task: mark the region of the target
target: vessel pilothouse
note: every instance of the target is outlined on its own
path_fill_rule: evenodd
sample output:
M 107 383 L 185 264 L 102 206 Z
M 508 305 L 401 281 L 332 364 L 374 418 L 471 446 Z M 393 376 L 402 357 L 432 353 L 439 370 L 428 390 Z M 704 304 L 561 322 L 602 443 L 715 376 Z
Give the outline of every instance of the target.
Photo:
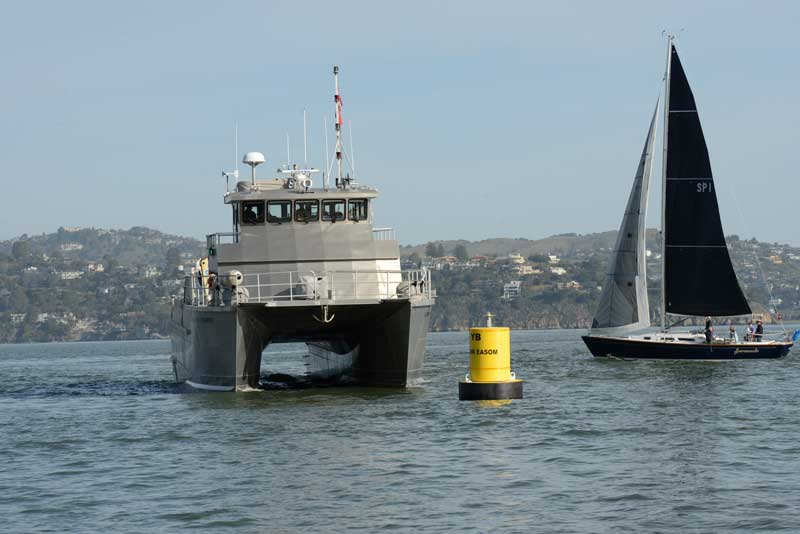
M 172 361 L 176 379 L 206 390 L 232 390 L 259 387 L 262 351 L 271 343 L 306 342 L 309 348 L 309 366 L 312 376 L 345 377 L 359 384 L 407 387 L 420 381 L 433 293 L 428 270 L 400 270 L 399 243 L 393 229 L 374 227 L 374 206 L 378 190 L 358 183 L 342 170 L 342 107 L 339 95 L 338 68 L 334 67 L 335 84 L 336 176 L 329 185 L 324 172 L 321 186 L 315 187 L 316 168 L 284 165 L 271 180 L 258 179 L 256 170 L 266 159 L 260 152 L 247 152 L 242 161 L 251 168 L 249 180 L 238 181 L 223 197 L 232 214 L 232 231 L 207 235 L 207 255 L 194 275 L 185 278 L 183 297 L 172 305 Z

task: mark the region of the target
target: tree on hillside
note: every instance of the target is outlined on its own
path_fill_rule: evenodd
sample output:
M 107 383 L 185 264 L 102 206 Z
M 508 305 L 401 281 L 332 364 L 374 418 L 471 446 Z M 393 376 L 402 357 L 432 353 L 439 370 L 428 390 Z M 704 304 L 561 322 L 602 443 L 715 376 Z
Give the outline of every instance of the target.
M 28 304 L 28 300 L 26 292 L 23 288 L 18 285 L 11 290 L 9 298 L 9 303 L 8 308 L 15 313 L 21 313 L 25 311 Z
M 181 255 L 180 250 L 176 247 L 173 246 L 167 249 L 165 257 L 165 273 L 172 274 L 176 273 L 178 268 L 181 263 Z
M 437 255 L 437 248 L 435 243 L 431 242 L 428 242 L 425 248 L 425 255 L 429 257 L 436 257 Z
M 444 247 L 442 243 L 438 243 L 436 247 L 436 256 L 439 257 L 445 256 L 445 252 Z
M 105 272 L 110 273 L 118 264 L 116 259 L 109 255 L 105 255 L 103 258 L 103 264 Z
M 469 256 L 465 245 L 459 244 L 454 247 L 453 254 L 460 262 L 464 262 L 468 260 Z
M 27 241 L 20 241 L 13 242 L 12 249 L 12 253 L 15 259 L 21 260 L 27 257 L 29 253 L 29 246 Z
M 418 253 L 414 252 L 409 256 L 408 257 L 408 261 L 413 262 L 418 268 L 421 264 L 421 258 Z

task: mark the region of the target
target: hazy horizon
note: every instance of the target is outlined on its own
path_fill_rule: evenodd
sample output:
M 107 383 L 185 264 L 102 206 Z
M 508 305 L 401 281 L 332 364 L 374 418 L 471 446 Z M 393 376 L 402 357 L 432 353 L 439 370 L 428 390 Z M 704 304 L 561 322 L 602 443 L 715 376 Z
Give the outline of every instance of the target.
M 269 161 L 258 170 L 263 178 L 286 160 L 286 133 L 290 135 L 294 161 L 302 162 L 302 112 L 309 112 L 310 164 L 324 166 L 323 115 L 332 126 L 332 64 L 340 64 L 346 138 L 351 119 L 359 180 L 382 191 L 376 207 L 376 225 L 396 227 L 404 245 L 447 239 L 479 240 L 500 235 L 537 239 L 560 233 L 591 233 L 618 228 L 663 73 L 665 54 L 664 28 L 679 30 L 677 45 L 696 98 L 709 147 L 725 233 L 800 245 L 792 218 L 800 189 L 795 173 L 800 156 L 791 143 L 800 115 L 797 105 L 799 48 L 795 25 L 800 9 L 795 3 L 674 2 L 666 4 L 569 2 L 561 4 L 457 2 L 453 0 L 385 5 L 379 3 L 193 2 L 118 4 L 99 2 L 8 5 L 0 43 L 7 52 L 0 60 L 0 163 L 4 171 L 0 239 L 52 231 L 59 226 L 129 227 L 143 225 L 173 234 L 197 236 L 230 230 L 230 211 L 221 201 L 225 183 L 220 174 L 233 166 L 233 124 L 239 123 L 239 159 L 246 150 L 264 151 Z M 660 170 L 655 167 L 647 226 L 658 226 Z
M 569 232 L 562 232 L 534 238 L 519 236 L 507 236 L 501 235 L 484 237 L 477 239 L 451 238 L 433 239 L 420 242 L 407 242 L 400 239 L 400 247 L 416 247 L 423 246 L 430 242 L 465 241 L 471 243 L 475 243 L 486 240 L 501 239 L 509 239 L 513 240 L 522 239 L 533 241 L 538 241 L 560 236 L 585 236 L 609 233 L 617 233 L 618 229 L 609 229 L 583 233 Z M 201 242 L 205 242 L 205 236 L 174 233 L 155 227 L 144 225 L 134 225 L 126 228 L 117 227 L 82 226 L 78 227 L 61 226 L 66 229 L 86 229 L 120 231 L 128 231 L 136 227 L 142 227 L 168 235 L 173 235 L 178 237 L 195 239 Z M 31 238 L 43 235 L 51 235 L 57 233 L 60 228 L 56 228 L 49 231 L 34 233 L 24 233 L 8 238 L 2 238 L 1 241 L 11 241 L 24 237 Z M 746 241 L 754 238 L 761 243 L 776 243 L 792 246 L 792 243 L 774 241 L 774 240 L 736 234 L 728 233 L 725 238 L 736 236 L 741 240 Z M 658 228 L 647 228 L 647 232 L 658 232 Z

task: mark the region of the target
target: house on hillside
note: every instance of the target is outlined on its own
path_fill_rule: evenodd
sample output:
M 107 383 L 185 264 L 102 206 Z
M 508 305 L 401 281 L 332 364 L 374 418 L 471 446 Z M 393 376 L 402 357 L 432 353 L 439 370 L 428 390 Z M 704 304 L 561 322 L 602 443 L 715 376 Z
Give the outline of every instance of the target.
M 503 294 L 501 298 L 504 300 L 509 301 L 515 300 L 521 296 L 521 281 L 511 281 L 503 285 Z

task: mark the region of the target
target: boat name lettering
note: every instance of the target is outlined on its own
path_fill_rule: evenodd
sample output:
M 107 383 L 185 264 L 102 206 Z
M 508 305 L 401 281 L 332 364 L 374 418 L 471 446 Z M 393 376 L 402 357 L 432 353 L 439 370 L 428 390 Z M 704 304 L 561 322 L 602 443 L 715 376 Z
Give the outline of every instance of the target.
M 703 181 L 701 182 L 697 182 L 697 192 L 700 193 L 712 192 L 712 183 L 710 182 Z
M 471 355 L 497 355 L 498 353 L 498 349 L 471 349 L 470 352 Z
M 475 341 L 479 341 L 481 340 L 481 336 L 480 333 L 476 332 L 477 333 L 471 333 L 470 335 L 472 340 Z

